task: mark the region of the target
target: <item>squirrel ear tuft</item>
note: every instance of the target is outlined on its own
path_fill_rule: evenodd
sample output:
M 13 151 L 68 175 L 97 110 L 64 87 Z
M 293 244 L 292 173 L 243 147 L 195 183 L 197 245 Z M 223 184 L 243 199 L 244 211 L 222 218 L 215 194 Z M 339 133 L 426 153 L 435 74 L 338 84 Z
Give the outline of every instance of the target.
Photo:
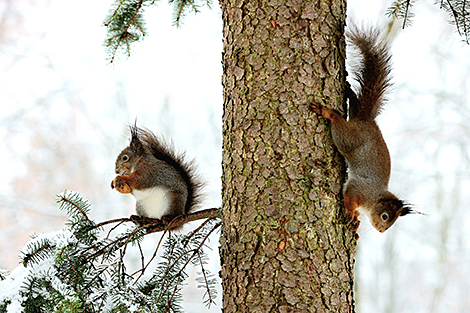
M 402 204 L 402 205 L 399 209 L 399 216 L 404 216 L 410 214 L 416 214 L 427 215 L 425 214 L 420 212 L 412 209 L 413 205 L 411 204 L 400 200 Z
M 402 206 L 399 209 L 399 216 L 404 216 L 410 214 L 415 213 L 411 208 L 411 206 L 407 203 L 402 202 Z
M 135 154 L 138 155 L 142 155 L 144 150 L 143 147 L 143 145 L 140 139 L 139 138 L 139 134 L 140 130 L 136 125 L 130 126 L 131 138 L 130 147 Z

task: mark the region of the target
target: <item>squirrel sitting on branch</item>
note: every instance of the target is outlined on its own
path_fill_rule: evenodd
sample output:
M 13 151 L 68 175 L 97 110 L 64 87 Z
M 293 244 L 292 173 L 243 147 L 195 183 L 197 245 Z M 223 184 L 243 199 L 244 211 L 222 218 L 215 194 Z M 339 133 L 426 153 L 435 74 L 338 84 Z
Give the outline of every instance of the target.
M 176 223 L 176 227 L 172 228 L 172 221 L 182 216 L 186 216 L 198 207 L 202 196 L 201 191 L 203 185 L 196 173 L 193 162 L 186 161 L 183 153 L 176 153 L 172 146 L 149 131 L 134 126 L 130 126 L 131 137 L 130 145 L 123 150 L 116 159 L 115 173 L 119 175 L 111 182 L 111 187 L 121 193 L 131 193 L 136 199 L 136 211 L 138 216 L 134 215 L 130 218 L 141 224 L 154 224 L 156 219 L 161 219 L 164 225 L 167 225 L 169 229 L 176 229 L 181 227 L 181 223 Z

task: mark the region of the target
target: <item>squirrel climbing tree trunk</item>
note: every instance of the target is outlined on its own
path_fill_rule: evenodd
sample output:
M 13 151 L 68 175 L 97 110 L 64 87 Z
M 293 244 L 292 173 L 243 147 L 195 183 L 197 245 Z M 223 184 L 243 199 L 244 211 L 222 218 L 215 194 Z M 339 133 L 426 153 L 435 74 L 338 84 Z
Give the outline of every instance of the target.
M 345 82 L 345 47 L 344 32 L 346 5 L 344 0 L 323 1 L 271 0 L 221 0 L 224 40 L 223 73 L 224 99 L 223 133 L 224 138 L 223 163 L 223 229 L 221 239 L 221 252 L 224 312 L 354 312 L 353 269 L 356 242 L 354 228 L 346 225 L 347 217 L 342 207 L 341 190 L 345 175 L 343 160 L 335 150 L 326 124 L 309 111 L 309 103 L 315 102 L 335 108 L 342 108 Z

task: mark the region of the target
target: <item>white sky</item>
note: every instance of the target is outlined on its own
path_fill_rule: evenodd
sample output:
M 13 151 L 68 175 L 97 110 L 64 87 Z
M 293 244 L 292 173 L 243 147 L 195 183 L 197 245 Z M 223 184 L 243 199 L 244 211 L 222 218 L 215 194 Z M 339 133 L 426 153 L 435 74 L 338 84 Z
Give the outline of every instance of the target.
M 122 58 L 113 65 L 107 64 L 103 45 L 105 30 L 101 25 L 110 5 L 109 1 L 72 1 L 50 0 L 47 5 L 26 1 L 19 1 L 25 29 L 11 29 L 11 37 L 16 43 L 5 48 L 0 47 L 0 66 L 3 70 L 0 80 L 0 138 L 6 138 L 12 127 L 4 121 L 23 108 L 26 117 L 38 114 L 42 109 L 37 100 L 51 101 L 50 120 L 61 120 L 65 115 L 63 108 L 70 104 L 61 98 L 61 90 L 68 90 L 79 104 L 78 121 L 88 120 L 101 126 L 115 142 L 125 143 L 125 125 L 137 118 L 139 124 L 171 137 L 178 147 L 184 147 L 189 156 L 197 159 L 203 174 L 209 182 L 207 207 L 220 205 L 221 119 L 222 112 L 221 61 L 222 45 L 221 20 L 218 4 L 214 2 L 212 10 L 203 9 L 199 15 L 189 14 L 180 30 L 172 26 L 171 9 L 163 3 L 147 12 L 148 37 L 134 47 L 132 56 L 128 59 Z M 417 297 L 420 308 L 411 305 L 399 312 L 430 312 L 429 296 L 423 295 L 423 288 L 405 279 L 422 273 L 415 265 L 422 265 L 428 276 L 418 276 L 430 291 L 441 278 L 436 270 L 441 236 L 437 234 L 443 215 L 435 201 L 434 173 L 437 165 L 444 178 L 444 198 L 448 204 L 456 170 L 462 175 L 461 184 L 468 187 L 461 192 L 468 193 L 470 175 L 468 167 L 462 170 L 463 158 L 458 146 L 453 143 L 456 136 L 468 143 L 467 133 L 460 134 L 457 126 L 469 120 L 455 109 L 458 101 L 469 110 L 469 92 L 470 47 L 462 44 L 453 27 L 447 24 L 447 16 L 435 6 L 420 1 L 416 6 L 413 26 L 399 31 L 392 48 L 395 87 L 386 110 L 379 121 L 392 155 L 392 171 L 391 189 L 411 202 L 419 205 L 418 209 L 427 213 L 428 217 L 417 215 L 404 218 L 385 234 L 379 234 L 365 221 L 361 224 L 357 267 L 359 312 L 384 312 L 392 283 L 390 278 L 379 276 L 388 274 L 387 255 L 391 249 L 403 268 L 395 278 L 395 284 L 406 286 L 403 292 Z M 10 152 L 29 153 L 28 136 L 15 129 L 16 140 L 11 150 L 0 147 L 0 164 L 6 164 L 0 184 L 1 195 L 7 197 L 11 179 L 26 169 Z M 374 0 L 348 0 L 350 18 L 385 25 L 384 13 L 388 4 Z M 466 230 L 453 235 L 447 244 L 450 267 L 457 258 L 465 273 L 469 274 L 470 255 L 468 244 L 463 251 L 461 242 L 468 242 L 470 233 Z M 113 178 L 114 156 L 96 155 L 94 162 L 96 169 L 102 171 L 103 185 Z M 121 202 L 131 214 L 134 202 L 122 200 L 121 196 L 109 190 L 99 208 Z M 77 136 L 83 140 L 99 143 L 91 128 L 79 126 Z M 454 293 L 455 299 L 448 296 L 440 308 L 457 310 L 451 303 L 459 303 L 458 293 Z M 459 210 L 460 225 L 469 229 L 469 213 Z M 160 116 L 166 100 L 171 107 L 170 116 Z M 438 91 L 450 95 L 439 103 L 433 93 Z M 428 157 L 436 150 L 440 150 L 436 163 Z M 437 134 L 442 137 L 441 141 L 424 141 Z M 370 289 L 384 290 L 373 299 Z M 116 155 L 124 146 L 111 146 Z M 458 282 L 454 286 L 469 287 L 468 283 Z M 52 197 L 63 190 L 50 190 Z M 415 133 L 404 132 L 405 128 L 415 129 Z M 44 206 L 50 210 L 57 210 L 52 206 Z M 118 99 L 128 105 L 120 106 Z M 218 313 L 220 306 L 211 310 Z M 468 302 L 462 308 L 470 308 Z M 46 99 L 55 90 L 59 91 Z M 451 272 L 450 277 L 459 276 Z M 57 229 L 43 229 L 47 232 Z

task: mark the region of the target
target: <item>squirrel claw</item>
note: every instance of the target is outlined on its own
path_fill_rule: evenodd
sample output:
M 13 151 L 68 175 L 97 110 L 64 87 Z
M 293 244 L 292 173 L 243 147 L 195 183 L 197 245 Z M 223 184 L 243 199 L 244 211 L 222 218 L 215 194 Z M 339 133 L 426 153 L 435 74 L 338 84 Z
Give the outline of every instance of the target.
M 310 109 L 316 114 L 322 116 L 327 119 L 332 120 L 335 113 L 330 109 L 320 104 L 315 103 L 311 103 L 313 104 L 310 104 Z
M 347 216 L 346 219 L 346 226 L 350 226 L 353 222 L 357 221 L 357 218 L 351 216 Z
M 357 231 L 359 224 L 358 216 L 360 215 L 358 211 L 355 210 L 351 212 L 349 211 L 348 210 L 346 217 L 346 221 L 345 225 L 348 227 L 352 225 L 354 226 L 354 231 Z
M 323 106 L 319 104 L 315 103 L 311 103 L 313 104 L 310 104 L 310 108 L 314 113 L 318 115 L 322 115 L 322 108 Z

